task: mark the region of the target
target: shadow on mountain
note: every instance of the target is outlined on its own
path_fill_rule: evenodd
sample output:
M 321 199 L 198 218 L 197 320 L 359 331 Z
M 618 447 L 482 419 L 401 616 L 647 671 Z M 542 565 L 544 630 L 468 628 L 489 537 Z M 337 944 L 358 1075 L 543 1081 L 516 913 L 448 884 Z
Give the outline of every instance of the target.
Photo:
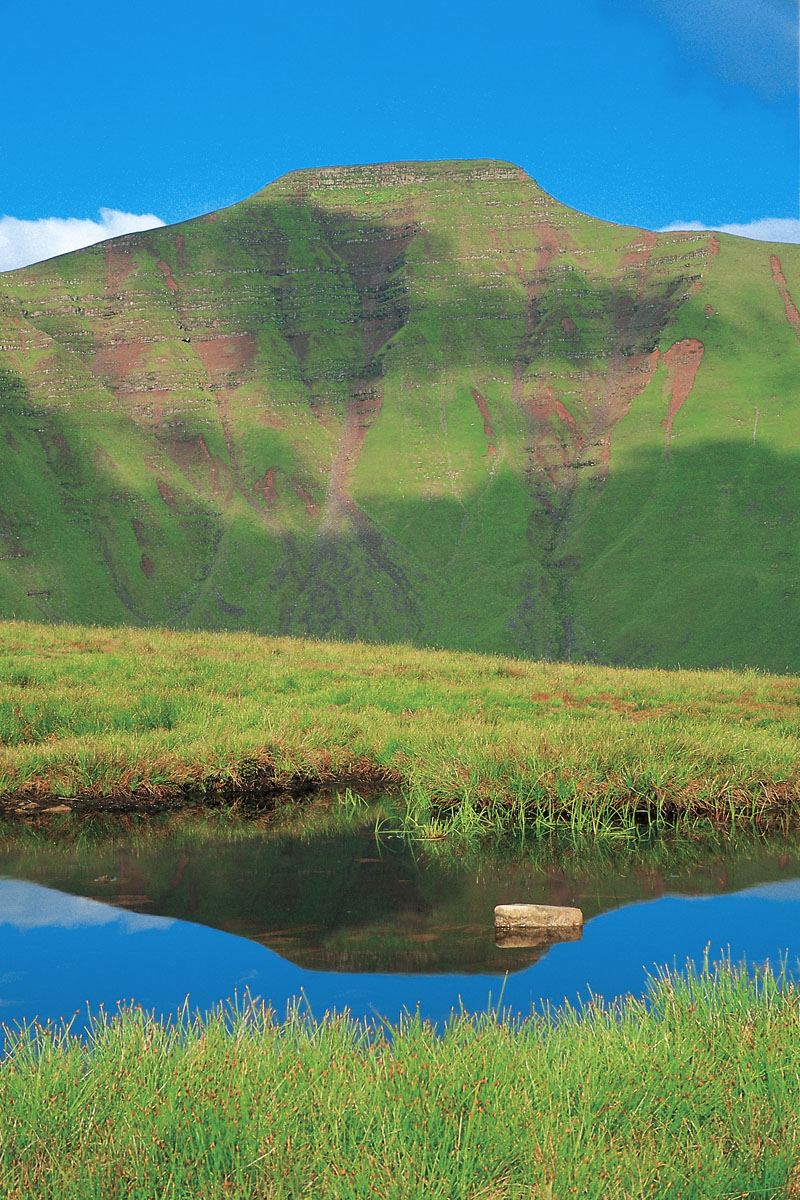
M 497 227 L 484 216 L 472 226 L 448 213 L 387 200 L 380 219 L 343 206 L 339 211 L 315 201 L 312 192 L 294 198 L 263 196 L 219 214 L 218 231 L 253 261 L 258 278 L 238 302 L 230 286 L 220 288 L 225 304 L 242 330 L 253 334 L 273 323 L 292 352 L 297 381 L 314 396 L 340 398 L 346 381 L 382 376 L 394 366 L 447 375 L 454 370 L 518 366 L 523 372 L 544 355 L 563 355 L 574 362 L 576 374 L 618 353 L 628 356 L 654 349 L 677 308 L 686 301 L 704 270 L 694 257 L 707 238 L 691 234 L 662 236 L 677 247 L 670 259 L 643 259 L 642 268 L 621 266 L 626 249 L 640 240 L 643 231 L 620 228 L 616 250 L 620 263 L 611 275 L 584 265 L 594 251 L 576 243 L 570 231 L 576 215 L 542 194 L 529 182 L 520 193 L 531 206 L 531 225 L 515 231 L 494 214 Z M 141 235 L 168 260 L 174 259 L 174 232 L 171 228 Z M 202 219 L 180 228 L 202 235 Z M 491 239 L 514 237 L 520 242 L 498 247 Z M 572 334 L 564 333 L 564 319 L 578 323 Z M 281 377 L 288 373 L 287 360 L 277 361 Z
M 800 627 L 795 618 L 800 595 L 800 549 L 796 535 L 800 494 L 794 483 L 799 457 L 742 440 L 737 444 L 719 441 L 684 447 L 675 438 L 668 460 L 662 446 L 636 451 L 634 467 L 614 466 L 606 482 L 589 484 L 577 498 L 578 519 L 560 530 L 560 541 L 548 554 L 545 540 L 529 536 L 530 523 L 543 509 L 530 497 L 523 513 L 503 509 L 503 477 L 463 504 L 450 499 L 394 501 L 358 496 L 365 517 L 378 510 L 369 542 L 353 528 L 284 541 L 279 568 L 262 584 L 283 606 L 275 624 L 260 624 L 256 612 L 238 622 L 221 615 L 218 626 L 291 634 L 380 642 L 392 641 L 549 659 L 564 658 L 617 665 L 677 667 L 755 666 L 782 672 L 800 666 Z M 557 653 L 559 630 L 567 621 L 573 633 L 570 653 Z M 431 536 L 424 559 L 416 550 L 426 525 L 440 534 L 437 546 Z

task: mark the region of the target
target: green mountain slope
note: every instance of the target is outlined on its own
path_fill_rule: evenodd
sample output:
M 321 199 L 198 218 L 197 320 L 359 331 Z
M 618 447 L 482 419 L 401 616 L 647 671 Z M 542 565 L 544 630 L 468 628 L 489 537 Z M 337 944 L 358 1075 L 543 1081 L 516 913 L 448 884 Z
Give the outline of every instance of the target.
M 800 249 L 701 233 L 655 234 L 596 221 L 556 203 L 517 167 L 500 162 L 452 162 L 311 170 L 287 175 L 242 204 L 181 225 L 130 235 L 0 277 L 0 616 L 216 627 L 412 642 L 547 657 L 665 665 L 758 665 L 778 670 L 800 668 L 800 547 L 797 534 L 800 439 Z

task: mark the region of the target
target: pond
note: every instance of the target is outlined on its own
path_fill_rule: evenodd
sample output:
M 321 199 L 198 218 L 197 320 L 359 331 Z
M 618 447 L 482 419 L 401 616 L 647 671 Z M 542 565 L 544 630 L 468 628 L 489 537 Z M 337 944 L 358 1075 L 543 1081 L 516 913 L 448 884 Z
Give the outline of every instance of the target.
M 8 1026 L 33 1019 L 84 1019 L 86 1010 L 133 1002 L 167 1016 L 186 1002 L 200 1012 L 235 996 L 260 996 L 281 1014 L 295 997 L 316 1016 L 333 1009 L 394 1022 L 405 1009 L 439 1022 L 461 1007 L 477 1013 L 498 1005 L 524 1015 L 532 1007 L 643 992 L 654 969 L 727 956 L 754 964 L 785 961 L 793 973 L 800 949 L 800 838 L 729 838 L 721 831 L 591 843 L 561 838 L 498 849 L 462 849 L 448 841 L 415 842 L 392 833 L 366 809 L 346 817 L 324 808 L 306 818 L 246 820 L 224 814 L 109 819 L 62 818 L 34 829 L 4 827 L 0 845 L 0 1020 Z M 584 935 L 578 941 L 504 948 L 494 944 L 494 904 L 515 901 L 576 905 L 585 913 Z

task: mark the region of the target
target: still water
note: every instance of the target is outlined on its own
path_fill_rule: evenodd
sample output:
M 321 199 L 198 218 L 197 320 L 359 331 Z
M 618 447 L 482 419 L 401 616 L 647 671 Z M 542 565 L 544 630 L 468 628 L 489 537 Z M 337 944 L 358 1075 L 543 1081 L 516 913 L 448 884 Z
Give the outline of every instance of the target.
M 724 955 L 753 964 L 785 960 L 793 974 L 800 954 L 800 840 L 729 840 L 719 833 L 632 845 L 577 846 L 567 842 L 461 854 L 442 843 L 415 843 L 385 834 L 368 816 L 301 827 L 208 816 L 70 824 L 18 835 L 6 828 L 0 842 L 0 1021 L 8 1025 L 37 1018 L 56 1020 L 129 1001 L 168 1016 L 185 1002 L 201 1012 L 229 998 L 249 993 L 271 1003 L 280 1014 L 295 996 L 316 1016 L 333 1009 L 394 1022 L 404 1009 L 441 1021 L 455 1008 L 484 1012 L 491 1003 L 524 1014 L 534 1006 L 643 992 L 654 969 Z M 516 901 L 578 905 L 587 921 L 579 942 L 505 949 L 495 945 L 492 926 L 494 904 Z

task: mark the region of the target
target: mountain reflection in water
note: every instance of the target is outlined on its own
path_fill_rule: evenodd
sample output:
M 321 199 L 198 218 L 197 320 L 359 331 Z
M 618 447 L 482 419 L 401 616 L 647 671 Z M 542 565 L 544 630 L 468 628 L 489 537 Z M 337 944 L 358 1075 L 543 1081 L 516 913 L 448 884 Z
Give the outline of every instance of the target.
M 139 913 L 193 922 L 258 942 L 299 967 L 342 973 L 496 975 L 525 970 L 549 952 L 551 942 L 512 947 L 494 943 L 492 913 L 496 903 L 522 901 L 579 906 L 588 924 L 600 914 L 674 893 L 711 896 L 800 877 L 800 842 L 727 839 L 723 835 L 612 845 L 555 842 L 509 853 L 485 848 L 475 854 L 376 834 L 375 822 L 364 819 L 309 831 L 267 822 L 256 824 L 209 815 L 193 819 L 107 820 L 91 827 L 61 822 L 62 838 L 32 835 L 0 841 L 0 875 Z M 649 961 L 645 933 L 641 961 Z

